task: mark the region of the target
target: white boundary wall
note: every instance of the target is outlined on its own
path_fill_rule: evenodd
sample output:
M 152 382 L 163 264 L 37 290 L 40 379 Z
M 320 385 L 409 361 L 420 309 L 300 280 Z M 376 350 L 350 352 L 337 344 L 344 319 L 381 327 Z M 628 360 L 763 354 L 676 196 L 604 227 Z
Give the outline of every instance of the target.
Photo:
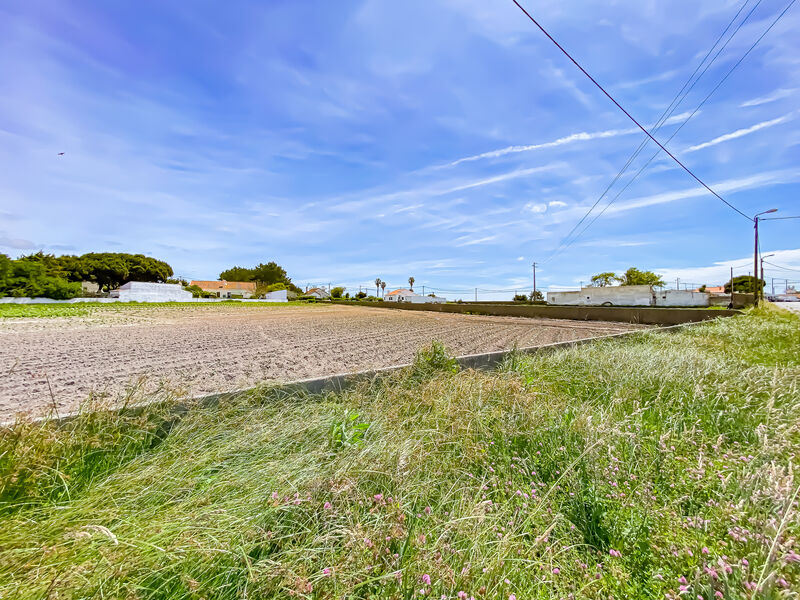
M 76 298 L 65 300 L 56 300 L 47 298 L 9 297 L 0 298 L 0 304 L 68 304 L 91 303 L 125 303 L 138 302 L 147 303 L 153 301 L 146 301 L 128 300 L 117 298 Z M 236 299 L 234 300 L 222 298 L 189 298 L 185 300 L 166 302 L 195 303 L 210 303 L 231 302 L 258 303 L 267 303 L 286 302 L 286 300 L 262 299 Z

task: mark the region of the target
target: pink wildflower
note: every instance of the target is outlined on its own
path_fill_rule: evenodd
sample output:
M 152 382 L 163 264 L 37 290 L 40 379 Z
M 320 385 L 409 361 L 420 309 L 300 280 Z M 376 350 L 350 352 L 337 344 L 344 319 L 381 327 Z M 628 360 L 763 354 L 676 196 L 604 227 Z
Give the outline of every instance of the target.
M 325 510 L 329 510 L 332 508 L 332 504 L 329 502 L 325 502 L 323 507 Z
M 463 591 L 459 591 L 457 594 L 457 596 L 459 599 L 463 599 L 467 598 L 467 593 Z
M 271 497 L 272 499 L 277 501 L 279 498 L 279 496 L 277 492 L 272 492 Z
M 800 555 L 794 552 L 790 552 L 784 556 L 783 560 L 787 563 L 796 563 L 800 562 Z
M 515 595 L 514 594 L 510 594 L 509 596 L 509 600 L 517 600 Z
M 707 547 L 703 547 L 702 549 L 702 553 L 707 555 L 710 552 L 708 548 Z
M 718 590 L 716 591 L 715 592 L 715 597 L 718 598 L 724 598 L 724 596 L 722 592 Z
M 552 572 L 554 575 L 558 575 L 560 573 L 560 569 L 556 567 L 557 568 L 553 568 Z
M 324 568 L 322 572 L 325 577 L 330 577 L 331 573 L 331 569 L 327 567 L 325 568 Z
M 379 494 L 374 495 L 374 500 L 378 502 L 381 502 L 383 499 L 383 495 L 379 493 Z
M 430 506 L 426 506 L 424 510 L 424 511 L 426 515 L 430 515 L 432 511 L 432 509 Z
M 744 567 L 749 566 L 749 562 L 746 558 L 742 558 L 741 562 Z
M 429 575 L 430 574 L 423 574 L 422 576 L 422 580 L 425 585 L 430 585 L 431 583 L 431 579 Z
M 609 554 L 613 557 L 621 557 L 621 553 L 618 551 L 614 549 L 610 549 L 609 552 Z

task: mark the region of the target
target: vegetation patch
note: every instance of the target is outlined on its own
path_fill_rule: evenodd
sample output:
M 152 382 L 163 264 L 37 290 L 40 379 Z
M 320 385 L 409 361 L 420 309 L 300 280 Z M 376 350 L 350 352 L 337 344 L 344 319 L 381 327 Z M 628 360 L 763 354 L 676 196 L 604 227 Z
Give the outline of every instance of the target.
M 166 403 L 138 413 L 87 413 L 68 423 L 22 423 L 4 430 L 0 442 L 0 597 L 29 598 L 413 598 L 789 598 L 800 585 L 797 458 L 800 448 L 800 318 L 764 308 L 669 334 L 649 333 L 533 356 L 516 356 L 497 372 L 459 371 L 437 345 L 420 354 L 413 367 L 335 395 L 309 396 L 266 388 L 175 414 Z

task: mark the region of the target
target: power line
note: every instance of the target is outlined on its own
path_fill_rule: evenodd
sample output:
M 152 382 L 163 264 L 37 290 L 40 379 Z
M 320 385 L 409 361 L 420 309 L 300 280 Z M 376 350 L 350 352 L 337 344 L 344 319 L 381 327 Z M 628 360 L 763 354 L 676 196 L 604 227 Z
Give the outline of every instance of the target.
M 800 216 L 788 216 L 784 217 L 780 217 L 762 218 L 759 220 L 777 220 L 796 219 L 800 219 Z
M 611 101 L 655 143 L 693 178 L 712 194 L 725 204 L 745 218 L 751 221 L 754 220 L 718 194 L 684 164 L 664 146 L 625 109 L 562 47 L 522 6 L 517 0 L 511 0 L 573 63 L 599 88 Z
M 796 0 L 792 0 L 755 42 L 750 47 L 717 84 L 678 128 L 672 134 L 665 143 L 669 143 L 708 100 L 724 82 L 743 61 L 787 11 Z M 567 247 L 578 238 L 602 216 L 605 212 L 630 186 L 641 174 L 658 155 L 658 150 L 650 158 L 616 195 L 606 205 L 601 212 L 597 214 L 587 226 L 583 228 L 567 246 Z M 736 31 L 742 26 L 752 12 L 752 9 L 739 26 Z M 736 32 L 735 32 L 728 41 L 730 41 Z M 753 7 L 753 11 L 758 5 L 758 4 Z
M 766 264 L 770 265 L 781 270 L 800 272 L 800 269 L 791 268 L 783 266 L 778 265 L 765 260 L 763 262 Z
M 674 112 L 736 34 L 762 0 L 759 0 L 734 31 L 725 43 L 706 66 L 695 80 L 695 76 L 738 17 L 751 0 L 746 0 L 737 12 L 717 38 L 714 43 L 664 111 L 654 126 L 654 131 L 659 130 L 666 122 L 669 117 Z M 559 245 L 544 262 L 548 262 L 559 253 L 562 247 L 567 248 L 588 229 L 588 225 L 570 241 L 566 242 L 586 219 L 613 187 L 649 142 L 649 138 L 644 138 L 637 148 L 631 155 L 602 193 L 593 204 L 563 239 Z M 627 184 L 626 188 L 639 176 L 638 172 L 631 181 Z M 693 114 L 683 122 L 682 127 L 690 119 Z M 597 220 L 596 216 L 589 225 L 593 224 Z

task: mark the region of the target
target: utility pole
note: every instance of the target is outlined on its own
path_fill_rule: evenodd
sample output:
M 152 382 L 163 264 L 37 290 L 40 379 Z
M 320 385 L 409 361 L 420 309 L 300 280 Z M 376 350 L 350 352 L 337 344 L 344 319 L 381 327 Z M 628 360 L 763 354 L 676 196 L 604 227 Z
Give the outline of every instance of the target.
M 777 212 L 777 209 L 774 208 L 757 214 L 753 217 L 754 225 L 754 275 L 752 281 L 754 296 L 754 302 L 757 306 L 759 303 L 759 298 L 762 294 L 761 286 L 756 283 L 759 282 L 758 261 L 758 252 L 759 248 L 758 231 L 759 216 L 765 214 Z
M 676 290 L 679 290 L 680 288 L 680 282 L 679 278 L 676 278 Z
M 425 285 L 423 285 L 422 288 L 423 294 L 422 294 L 424 297 L 425 293 Z
M 533 261 L 532 265 L 533 271 L 533 291 L 531 299 L 532 303 L 536 301 L 536 269 L 537 263 Z
M 477 288 L 475 288 L 475 301 L 476 303 L 478 299 L 477 292 Z
M 731 265 L 730 270 L 730 299 L 728 307 L 729 309 L 733 309 L 734 307 L 734 299 L 733 276 L 733 268 Z M 723 290 L 724 292 L 724 287 Z

